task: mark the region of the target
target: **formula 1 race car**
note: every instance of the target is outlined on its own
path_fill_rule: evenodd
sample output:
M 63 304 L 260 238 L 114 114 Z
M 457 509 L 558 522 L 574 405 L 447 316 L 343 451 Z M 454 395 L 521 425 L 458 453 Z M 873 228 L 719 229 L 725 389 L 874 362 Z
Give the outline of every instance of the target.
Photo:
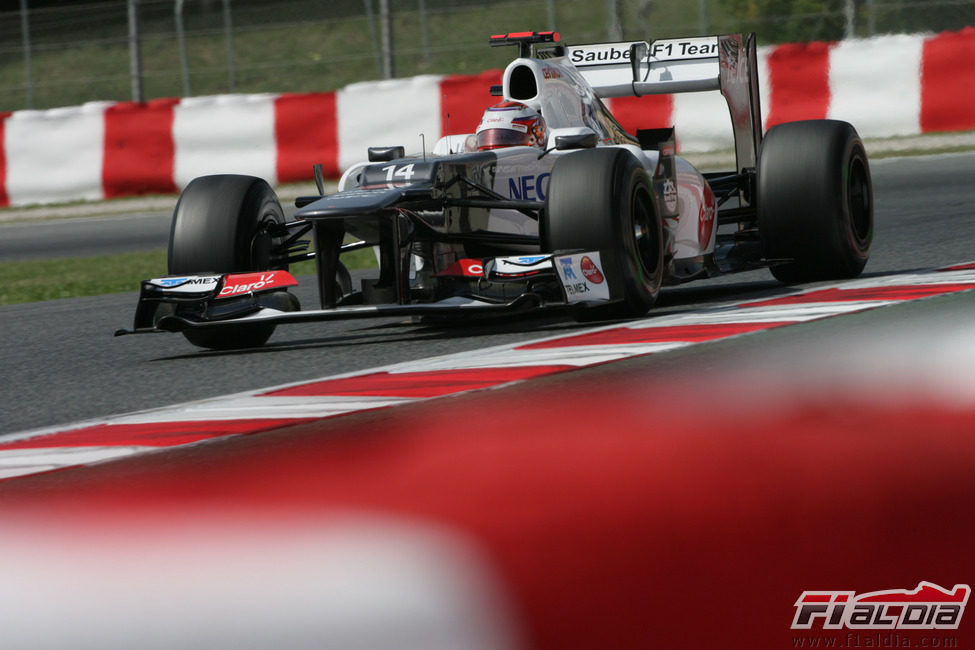
M 367 161 L 345 171 L 336 194 L 326 195 L 320 166 L 314 167 L 319 196 L 296 199 L 295 220 L 287 221 L 275 194 L 265 181 L 251 176 L 219 175 L 196 178 L 184 189 L 175 210 L 169 244 L 169 276 L 143 281 L 133 329 L 117 332 L 181 331 L 192 344 L 208 348 L 262 346 L 279 323 L 397 315 L 442 318 L 560 308 L 584 318 L 642 317 L 655 302 L 661 286 L 764 266 L 785 283 L 853 277 L 861 272 L 869 255 L 873 224 L 872 180 L 863 144 L 852 125 L 828 119 L 778 124 L 762 134 L 754 34 L 567 46 L 554 31 L 492 35 L 491 46 L 517 46 L 520 55 L 504 71 L 503 84 L 490 90 L 502 100 L 486 112 L 476 133 L 443 136 L 432 151 L 407 156 L 403 146 L 370 147 Z M 736 169 L 703 175 L 676 153 L 673 128 L 648 128 L 626 133 L 600 98 L 719 90 L 728 103 L 735 139 Z M 320 308 L 304 311 L 287 288 L 297 284 L 287 265 L 315 257 Z M 355 290 L 340 255 L 365 246 L 377 249 L 379 273 Z

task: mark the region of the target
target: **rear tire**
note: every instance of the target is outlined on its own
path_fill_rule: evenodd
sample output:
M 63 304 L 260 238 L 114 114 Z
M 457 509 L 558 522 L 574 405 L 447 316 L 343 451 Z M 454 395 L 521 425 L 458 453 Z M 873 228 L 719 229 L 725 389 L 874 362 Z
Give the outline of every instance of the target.
M 850 278 L 860 274 L 868 260 L 873 233 L 873 205 L 871 176 L 864 147 L 854 127 L 846 122 L 831 120 L 811 120 L 780 124 L 770 129 L 764 138 L 758 169 L 758 223 L 764 253 L 774 277 L 785 283 Z
M 567 250 L 600 250 L 605 269 L 622 287 L 622 302 L 587 309 L 582 316 L 599 318 L 644 316 L 658 297 L 663 275 L 664 259 L 662 221 L 656 211 L 649 174 L 630 152 L 619 148 L 596 148 L 562 155 L 554 165 L 540 227 L 542 250 L 548 252 Z
M 272 188 L 261 178 L 239 175 L 215 175 L 196 178 L 183 191 L 175 209 L 169 240 L 168 265 L 170 275 L 202 272 L 219 273 L 261 271 L 273 269 L 287 269 L 287 265 L 271 265 L 271 253 L 276 242 L 268 230 L 269 225 L 284 223 L 285 219 L 282 208 Z M 204 348 L 227 349 L 261 346 L 269 339 L 276 327 L 272 324 L 231 325 L 211 330 L 187 330 L 182 333 L 191 344 Z M 282 291 L 282 296 L 265 297 L 278 308 L 291 310 L 296 307 L 296 299 Z

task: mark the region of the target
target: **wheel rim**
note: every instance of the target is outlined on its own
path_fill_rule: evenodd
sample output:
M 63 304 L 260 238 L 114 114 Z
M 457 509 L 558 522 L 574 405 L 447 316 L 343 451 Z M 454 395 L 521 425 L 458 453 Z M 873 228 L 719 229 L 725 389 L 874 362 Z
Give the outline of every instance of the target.
M 275 242 L 275 237 L 270 231 L 278 224 L 273 214 L 264 217 L 260 222 L 251 240 L 249 267 L 255 270 L 266 270 L 272 268 L 280 268 L 287 269 L 286 265 L 282 265 L 274 261 L 280 256 L 280 252 L 276 250 L 280 245 L 280 240 Z
M 870 237 L 871 229 L 871 194 L 868 186 L 866 166 L 861 156 L 855 156 L 852 160 L 848 171 L 847 188 L 847 197 L 850 219 L 851 231 L 859 248 L 865 246 Z
M 250 255 L 250 266 L 257 270 L 264 270 L 268 268 L 271 252 L 272 240 L 265 223 L 260 226 L 252 239 Z
M 654 216 L 649 193 L 641 188 L 633 194 L 631 213 L 633 217 L 634 241 L 641 274 L 646 277 L 654 275 L 659 262 L 659 248 L 658 233 L 653 226 Z

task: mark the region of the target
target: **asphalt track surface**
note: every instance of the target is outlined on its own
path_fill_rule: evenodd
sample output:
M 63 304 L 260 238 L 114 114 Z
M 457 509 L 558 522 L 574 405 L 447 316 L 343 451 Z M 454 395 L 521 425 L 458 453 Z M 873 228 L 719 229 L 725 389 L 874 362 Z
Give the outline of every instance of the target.
M 181 336 L 165 334 L 113 338 L 114 329 L 130 325 L 136 299 L 136 291 L 123 294 L 0 307 L 2 398 L 0 405 L 0 435 L 8 433 L 132 411 L 438 355 L 541 337 L 588 327 L 558 318 L 535 318 L 434 329 L 395 319 L 281 326 L 265 348 L 250 351 L 204 352 L 189 345 Z M 876 209 L 876 221 L 873 254 L 865 275 L 893 274 L 975 260 L 975 209 L 975 152 L 880 160 L 872 163 Z M 837 327 L 865 333 L 922 309 L 928 322 L 942 310 L 956 319 L 973 303 L 968 294 L 922 301 L 922 307 L 902 306 L 769 332 L 638 360 L 641 364 L 656 365 L 660 371 L 708 369 L 712 352 L 727 347 L 747 363 L 750 351 L 763 349 L 768 341 L 786 347 L 837 335 Z M 130 250 L 134 241 L 150 242 L 167 229 L 165 216 L 155 215 L 76 220 L 69 238 L 57 222 L 40 229 L 9 223 L 0 230 L 0 240 L 5 240 L 16 226 L 22 250 L 52 249 L 51 238 L 72 242 L 73 249 Z M 655 313 L 695 310 L 707 305 L 788 293 L 792 290 L 775 282 L 765 270 L 665 289 Z M 314 287 L 308 282 L 297 293 L 305 304 L 314 304 Z M 117 225 L 144 222 L 154 235 Z M 112 245 L 104 230 L 126 234 Z M 15 254 L 4 249 L 2 259 Z
M 101 216 L 39 221 L 29 220 L 0 225 L 0 261 L 21 261 L 75 257 L 84 257 L 153 250 L 166 247 L 171 221 L 172 210 L 162 211 L 155 210 L 136 214 L 123 214 L 116 216 Z

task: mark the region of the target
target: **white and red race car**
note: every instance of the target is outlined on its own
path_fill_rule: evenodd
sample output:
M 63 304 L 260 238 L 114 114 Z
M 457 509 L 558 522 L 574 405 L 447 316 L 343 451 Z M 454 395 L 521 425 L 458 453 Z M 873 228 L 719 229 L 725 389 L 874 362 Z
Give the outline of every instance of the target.
M 216 349 L 263 345 L 279 323 L 395 315 L 457 317 L 567 307 L 583 317 L 641 317 L 651 308 L 662 286 L 766 265 L 783 282 L 853 277 L 861 272 L 868 258 L 873 228 L 872 184 L 864 146 L 849 123 L 827 120 L 784 123 L 762 135 L 754 36 L 733 35 L 569 46 L 554 31 L 492 35 L 490 45 L 517 46 L 520 55 L 505 68 L 502 85 L 490 90 L 503 101 L 487 112 L 476 134 L 445 135 L 431 151 L 407 156 L 402 146 L 370 147 L 367 161 L 345 171 L 337 193 L 326 196 L 320 168 L 315 169 L 320 196 L 298 198 L 295 218 L 287 222 L 275 193 L 262 178 L 234 175 L 197 177 L 184 190 L 175 209 L 169 245 L 169 276 L 143 281 L 134 327 L 117 334 L 165 330 L 182 332 L 194 345 Z M 673 128 L 648 128 L 626 133 L 600 98 L 718 90 L 727 100 L 735 137 L 736 169 L 703 174 L 676 154 Z M 288 288 L 298 283 L 287 271 L 289 263 L 315 257 L 320 300 L 318 309 L 302 310 Z M 379 273 L 354 290 L 340 255 L 366 246 L 378 249 Z M 499 124 L 525 140 L 480 137 Z

